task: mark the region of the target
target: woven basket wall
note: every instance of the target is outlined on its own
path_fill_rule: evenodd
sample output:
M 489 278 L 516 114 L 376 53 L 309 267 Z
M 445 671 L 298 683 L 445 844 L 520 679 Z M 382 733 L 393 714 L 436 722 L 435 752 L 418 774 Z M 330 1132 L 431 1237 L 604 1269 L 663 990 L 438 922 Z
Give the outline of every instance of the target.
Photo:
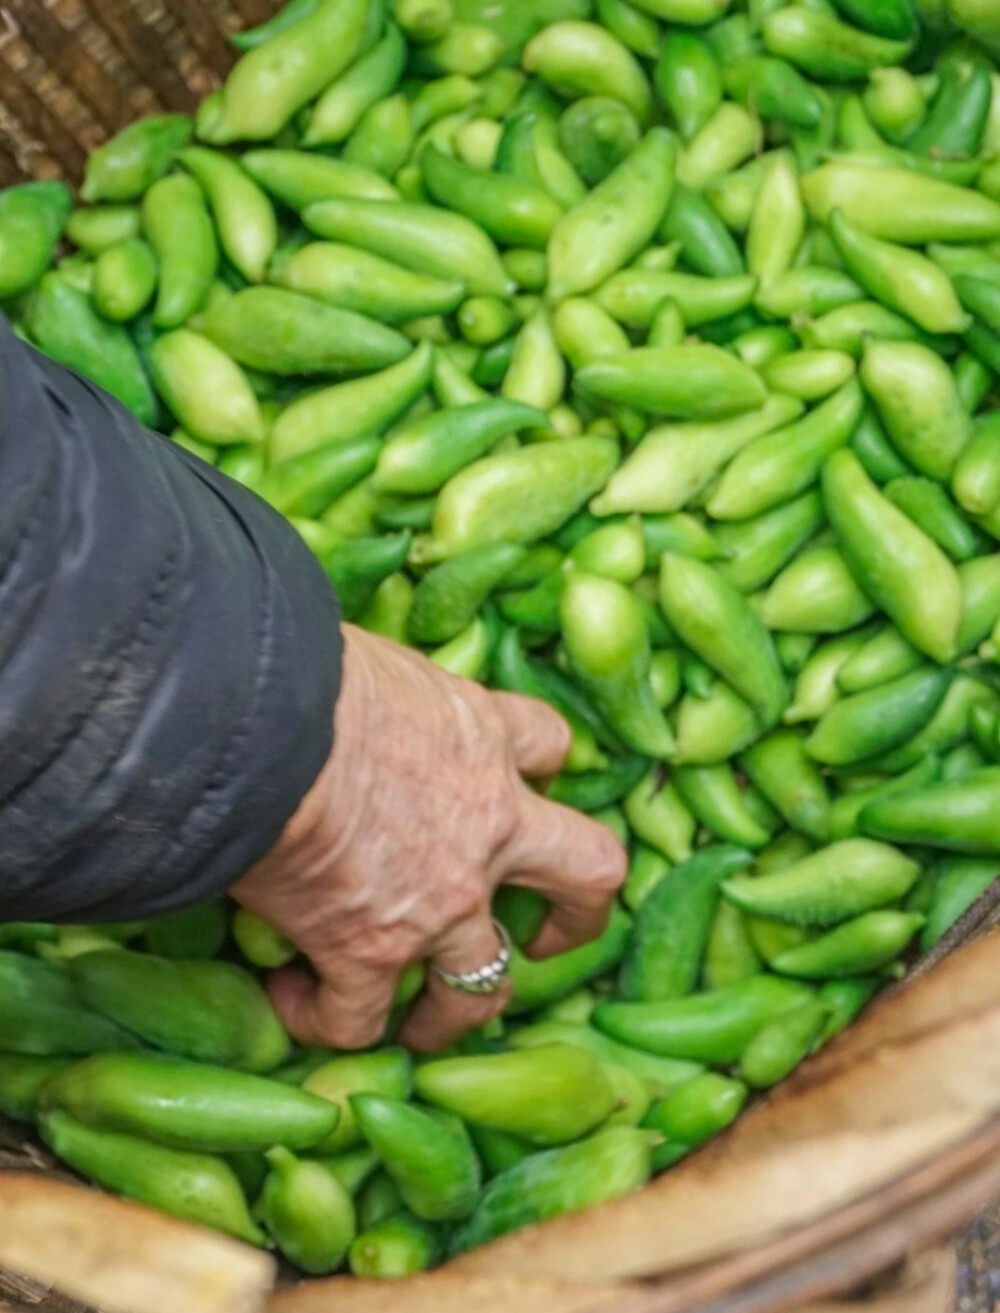
M 80 179 L 87 152 L 139 115 L 167 111 L 190 111 L 223 78 L 235 59 L 227 34 L 267 19 L 280 7 L 280 0 L 4 0 L 0 5 L 0 187 L 28 177 Z

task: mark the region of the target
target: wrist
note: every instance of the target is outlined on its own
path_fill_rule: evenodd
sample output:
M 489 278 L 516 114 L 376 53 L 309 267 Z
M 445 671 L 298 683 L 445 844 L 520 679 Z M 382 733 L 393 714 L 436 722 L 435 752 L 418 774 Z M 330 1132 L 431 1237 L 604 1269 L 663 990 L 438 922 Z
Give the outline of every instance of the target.
M 343 624 L 342 682 L 334 713 L 333 747 L 321 770 L 286 825 L 274 849 L 242 878 L 235 890 L 270 880 L 275 858 L 279 858 L 281 871 L 292 867 L 306 874 L 318 861 L 329 867 L 350 840 L 361 820 L 363 798 L 367 787 L 366 755 L 364 751 L 366 710 L 374 696 L 375 680 L 367 635 L 354 626 Z

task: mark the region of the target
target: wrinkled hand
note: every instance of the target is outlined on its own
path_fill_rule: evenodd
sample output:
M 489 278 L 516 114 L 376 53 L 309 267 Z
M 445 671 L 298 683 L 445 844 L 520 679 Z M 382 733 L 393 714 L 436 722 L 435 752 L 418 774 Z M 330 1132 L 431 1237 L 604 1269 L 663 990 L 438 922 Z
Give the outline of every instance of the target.
M 345 625 L 344 673 L 335 722 L 336 741 L 331 757 L 274 850 L 231 890 L 235 898 L 283 932 L 311 960 L 317 978 L 291 967 L 274 974 L 270 987 L 275 1006 L 292 1033 L 302 1042 L 356 1049 L 378 1041 L 384 1030 L 399 976 L 409 963 L 426 960 L 454 973 L 473 970 L 495 959 L 500 947 L 489 916 L 493 893 L 502 882 L 528 886 L 551 900 L 551 914 L 528 952 L 537 957 L 555 955 L 596 936 L 604 929 L 614 893 L 624 878 L 627 856 L 606 826 L 538 796 L 521 777 L 543 777 L 559 770 L 569 748 L 569 732 L 563 720 L 547 706 L 515 695 L 492 692 L 443 671 L 415 652 Z M 415 1048 L 432 1052 L 502 1011 L 510 989 L 482 998 L 459 993 L 429 971 L 424 992 L 410 1009 L 399 1038 Z

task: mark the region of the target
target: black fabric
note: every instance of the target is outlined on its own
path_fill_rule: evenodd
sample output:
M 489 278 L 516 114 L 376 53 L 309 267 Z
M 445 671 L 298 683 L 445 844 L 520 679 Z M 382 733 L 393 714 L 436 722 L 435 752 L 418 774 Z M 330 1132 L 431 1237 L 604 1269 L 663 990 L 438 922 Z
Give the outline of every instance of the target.
M 271 847 L 315 779 L 330 751 L 341 654 L 337 604 L 326 579 L 295 531 L 262 501 L 170 441 L 147 430 L 111 396 L 22 343 L 0 317 L 0 920 L 128 920 L 177 907 L 224 888 Z

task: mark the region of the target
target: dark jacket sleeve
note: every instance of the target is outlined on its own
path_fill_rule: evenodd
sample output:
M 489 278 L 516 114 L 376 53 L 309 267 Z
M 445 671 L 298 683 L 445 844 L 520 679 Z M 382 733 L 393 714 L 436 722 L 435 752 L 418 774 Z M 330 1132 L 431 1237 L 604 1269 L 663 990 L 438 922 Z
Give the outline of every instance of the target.
M 295 531 L 258 498 L 138 422 L 110 396 L 21 342 L 0 318 L 0 920 L 122 920 L 171 909 L 225 888 L 273 845 L 330 753 L 341 653 L 336 598 Z

